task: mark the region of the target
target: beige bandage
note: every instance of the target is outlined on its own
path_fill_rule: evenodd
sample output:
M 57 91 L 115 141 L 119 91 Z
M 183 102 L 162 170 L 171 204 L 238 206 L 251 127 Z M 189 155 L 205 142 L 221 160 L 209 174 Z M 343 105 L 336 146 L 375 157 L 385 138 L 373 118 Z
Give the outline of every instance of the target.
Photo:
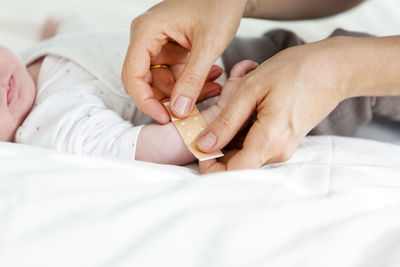
M 169 102 L 165 102 L 164 105 L 170 115 L 172 121 L 180 134 L 184 142 L 197 159 L 201 161 L 207 160 L 215 158 L 222 157 L 223 153 L 219 151 L 215 153 L 209 154 L 201 152 L 197 147 L 196 142 L 198 137 L 208 126 L 206 121 L 199 111 L 195 105 L 192 112 L 187 118 L 182 119 L 174 116 L 171 111 Z

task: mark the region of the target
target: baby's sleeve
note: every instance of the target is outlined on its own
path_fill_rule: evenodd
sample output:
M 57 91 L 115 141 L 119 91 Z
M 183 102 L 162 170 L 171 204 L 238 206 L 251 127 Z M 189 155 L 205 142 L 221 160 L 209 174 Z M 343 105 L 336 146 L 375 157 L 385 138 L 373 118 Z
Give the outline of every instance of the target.
M 114 158 L 130 160 L 134 160 L 138 136 L 143 125 L 134 125 L 129 121 L 125 120 L 116 112 L 107 108 L 101 100 L 94 94 L 82 94 L 78 92 L 72 92 L 64 91 L 48 96 L 33 109 L 16 134 L 16 142 L 39 146 L 56 150 L 60 152 Z
M 111 110 L 106 109 L 92 108 L 78 120 L 67 141 L 62 143 L 65 150 L 73 153 L 96 156 L 122 159 L 131 160 L 135 160 L 135 155 L 139 133 L 143 125 L 137 126 L 133 126 L 131 122 L 123 120 L 118 114 Z

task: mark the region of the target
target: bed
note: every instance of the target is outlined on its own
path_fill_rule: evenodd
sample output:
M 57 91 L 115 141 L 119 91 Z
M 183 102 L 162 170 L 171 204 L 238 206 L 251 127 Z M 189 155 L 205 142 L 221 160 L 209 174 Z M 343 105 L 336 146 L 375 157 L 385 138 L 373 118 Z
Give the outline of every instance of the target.
M 376 120 L 360 129 L 357 138 L 331 136 L 306 137 L 288 162 L 266 166 L 258 170 L 249 170 L 200 176 L 195 164 L 181 167 L 140 162 L 131 162 L 64 154 L 45 149 L 18 144 L 0 143 L 0 267 L 45 266 L 219 266 L 264 266 L 285 267 L 289 266 L 394 267 L 400 266 L 400 145 L 400 125 L 385 121 Z M 21 0 L 10 1 L 0 0 L 0 43 L 20 51 L 34 42 L 40 25 L 47 15 L 78 16 L 105 28 L 122 28 L 130 24 L 130 19 L 158 1 L 103 0 L 69 1 L 39 0 L 35 1 Z M 295 30 L 309 42 L 325 37 L 336 27 L 364 31 L 379 35 L 398 34 L 400 2 L 396 0 L 371 0 L 360 7 L 339 16 L 314 22 L 269 22 L 253 20 L 244 20 L 238 35 L 258 35 L 269 29 L 278 27 Z

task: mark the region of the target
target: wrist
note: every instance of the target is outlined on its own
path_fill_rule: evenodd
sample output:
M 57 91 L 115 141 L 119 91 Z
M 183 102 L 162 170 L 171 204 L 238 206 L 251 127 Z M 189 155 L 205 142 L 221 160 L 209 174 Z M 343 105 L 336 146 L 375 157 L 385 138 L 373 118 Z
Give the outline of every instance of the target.
M 391 37 L 344 37 L 340 39 L 341 55 L 341 74 L 344 79 L 344 87 L 343 94 L 344 98 L 364 96 L 379 96 L 400 95 L 400 51 L 399 47 L 400 41 L 400 36 Z
M 336 36 L 321 41 L 326 43 L 326 47 L 329 52 L 329 58 L 331 69 L 333 72 L 334 82 L 332 88 L 335 92 L 335 96 L 338 98 L 339 102 L 348 98 L 353 97 L 354 91 L 353 79 L 354 67 L 349 57 L 352 53 L 348 49 L 352 47 L 352 37 L 342 36 Z
M 334 36 L 318 42 L 321 49 L 315 49 L 315 55 L 319 53 L 316 51 L 321 51 L 320 57 L 323 61 L 319 66 L 322 70 L 326 64 L 327 69 L 323 70 L 327 74 L 325 78 L 325 82 L 329 87 L 332 90 L 330 95 L 339 102 L 349 98 L 360 96 L 360 91 L 363 86 L 363 77 L 366 75 L 361 71 L 365 58 L 360 53 L 359 49 L 360 49 L 358 42 L 363 38 L 347 36 Z
M 135 159 L 136 160 L 158 163 L 164 164 L 183 165 L 191 162 L 195 159 L 192 153 L 188 150 L 175 126 L 174 126 L 172 122 L 164 125 L 158 125 L 154 124 L 146 125 L 140 131 L 137 141 Z

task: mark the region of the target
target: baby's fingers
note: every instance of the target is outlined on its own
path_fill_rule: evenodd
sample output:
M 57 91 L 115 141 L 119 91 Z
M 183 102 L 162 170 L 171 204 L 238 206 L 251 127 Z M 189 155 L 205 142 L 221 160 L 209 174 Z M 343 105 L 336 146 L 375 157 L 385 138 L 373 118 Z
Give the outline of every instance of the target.
M 257 68 L 260 65 L 256 62 L 251 60 L 243 60 L 236 64 L 235 64 L 230 73 L 230 78 L 240 78 L 247 74 L 249 72 Z
M 249 72 L 257 68 L 259 64 L 251 60 L 244 60 L 234 65 L 232 69 L 228 80 L 225 84 L 222 90 L 221 95 L 219 99 L 217 104 L 221 111 L 225 106 L 226 106 L 238 89 L 241 81 L 243 77 L 244 76 Z

